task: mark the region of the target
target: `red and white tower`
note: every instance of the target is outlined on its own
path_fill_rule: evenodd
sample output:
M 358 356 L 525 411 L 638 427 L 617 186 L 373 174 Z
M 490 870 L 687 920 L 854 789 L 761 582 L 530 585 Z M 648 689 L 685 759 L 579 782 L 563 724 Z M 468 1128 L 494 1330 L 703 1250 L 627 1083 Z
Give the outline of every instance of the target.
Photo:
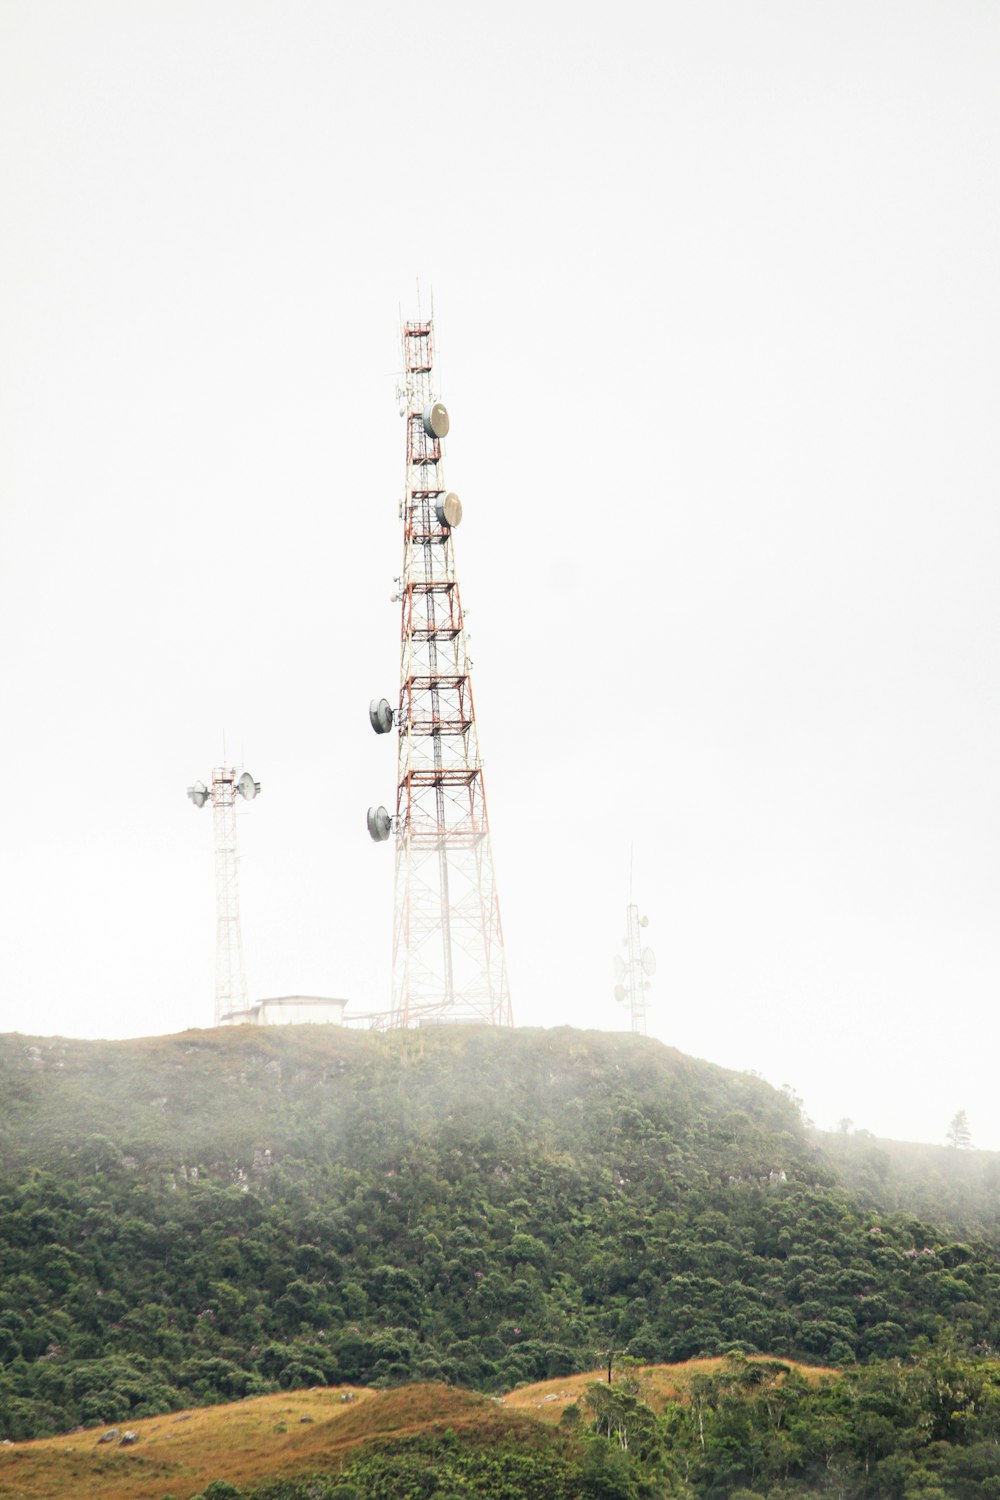
M 441 445 L 449 430 L 449 414 L 434 392 L 432 323 L 405 323 L 403 330 L 403 411 L 406 423 L 406 474 L 402 505 L 403 569 L 396 598 L 401 604 L 400 689 L 395 710 L 386 699 L 372 701 L 369 718 L 377 734 L 397 730 L 397 787 L 395 816 L 382 807 L 368 809 L 368 830 L 378 843 L 395 834 L 395 881 L 391 1026 L 460 1021 L 512 1025 L 512 1014 L 468 653 L 455 560 L 453 532 L 462 519 L 462 503 L 445 485 Z
M 232 767 L 213 768 L 211 789 L 199 781 L 187 789 L 188 798 L 199 808 L 210 802 L 213 809 L 216 893 L 216 977 L 214 1022 L 216 1026 L 245 1019 L 248 1002 L 244 955 L 240 921 L 236 827 L 237 796 L 251 801 L 259 794 L 260 786 L 246 770 L 241 774 Z

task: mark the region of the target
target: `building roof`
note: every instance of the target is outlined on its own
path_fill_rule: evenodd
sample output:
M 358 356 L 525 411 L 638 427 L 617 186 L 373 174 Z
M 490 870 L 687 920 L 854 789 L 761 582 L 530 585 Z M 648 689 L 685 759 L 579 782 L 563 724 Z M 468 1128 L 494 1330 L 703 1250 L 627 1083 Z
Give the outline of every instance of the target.
M 264 997 L 254 1003 L 253 1008 L 265 1005 L 277 1005 L 286 1004 L 327 1006 L 331 1005 L 346 1006 L 348 1002 L 346 998 L 312 996 L 291 994 L 277 997 Z

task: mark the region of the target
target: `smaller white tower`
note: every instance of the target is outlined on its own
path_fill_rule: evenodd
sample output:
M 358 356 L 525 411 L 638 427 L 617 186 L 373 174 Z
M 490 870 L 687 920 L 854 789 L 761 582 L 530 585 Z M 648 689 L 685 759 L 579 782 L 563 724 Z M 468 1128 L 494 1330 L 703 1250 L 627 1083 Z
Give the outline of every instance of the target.
M 648 925 L 648 916 L 639 916 L 639 907 L 630 900 L 626 910 L 626 932 L 623 942 L 626 956 L 616 955 L 614 961 L 614 997 L 620 1004 L 629 1003 L 631 1032 L 646 1035 L 646 998 L 656 966 L 655 956 L 652 949 L 643 945 L 642 932 Z
M 220 1026 L 245 1017 L 248 1003 L 244 956 L 240 922 L 236 831 L 236 796 L 252 801 L 260 792 L 260 784 L 246 771 L 239 773 L 232 767 L 213 768 L 210 790 L 200 781 L 187 789 L 187 794 L 197 808 L 210 801 L 213 807 L 216 889 L 216 978 L 214 1024 Z

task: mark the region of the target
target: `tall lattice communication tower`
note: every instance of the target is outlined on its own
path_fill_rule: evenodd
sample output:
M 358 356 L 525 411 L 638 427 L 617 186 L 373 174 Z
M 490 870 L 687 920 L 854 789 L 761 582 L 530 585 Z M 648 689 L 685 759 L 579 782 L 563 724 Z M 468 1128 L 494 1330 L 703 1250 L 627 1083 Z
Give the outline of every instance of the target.
M 217 1026 L 244 1019 L 248 1003 L 244 954 L 240 921 L 236 823 L 237 797 L 251 801 L 260 793 L 260 785 L 248 772 L 229 767 L 213 768 L 210 788 L 200 781 L 187 789 L 187 794 L 197 808 L 210 802 L 213 810 L 216 896 L 216 973 L 214 1023 Z
M 628 1004 L 630 1016 L 631 1032 L 643 1035 L 647 1033 L 646 1015 L 647 997 L 656 965 L 653 950 L 643 944 L 643 931 L 648 925 L 648 917 L 639 915 L 639 908 L 631 899 L 631 892 L 626 911 L 626 931 L 623 941 L 626 956 L 616 955 L 614 960 L 615 1000 L 621 1004 Z
M 400 393 L 406 426 L 405 494 L 401 503 L 404 566 L 394 600 L 401 603 L 400 684 L 396 709 L 385 699 L 371 701 L 370 720 L 378 735 L 397 729 L 397 784 L 395 816 L 382 807 L 368 809 L 368 829 L 376 843 L 395 835 L 392 1003 L 389 1024 L 402 1027 L 436 1022 L 469 1021 L 511 1026 L 512 1013 L 471 680 L 471 669 L 455 562 L 453 531 L 462 519 L 461 501 L 445 487 L 441 446 L 451 423 L 434 389 L 432 322 L 417 321 L 402 326 L 403 378 Z

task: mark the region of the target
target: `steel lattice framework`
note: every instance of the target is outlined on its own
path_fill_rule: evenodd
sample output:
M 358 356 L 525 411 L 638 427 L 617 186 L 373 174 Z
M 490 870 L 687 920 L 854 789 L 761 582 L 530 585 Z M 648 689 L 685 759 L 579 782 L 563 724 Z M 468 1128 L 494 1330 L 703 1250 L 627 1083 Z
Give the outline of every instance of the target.
M 392 1026 L 458 1021 L 512 1025 L 512 1013 L 462 606 L 456 573 L 453 528 L 461 517 L 461 505 L 445 489 L 441 439 L 448 431 L 447 411 L 434 400 L 432 323 L 408 322 L 403 328 L 406 453 L 405 491 L 402 506 L 404 552 L 399 594 L 401 605 L 400 689 L 395 718 L 397 738 Z
M 633 1033 L 647 1035 L 646 1009 L 647 995 L 656 966 L 653 951 L 642 943 L 642 931 L 648 924 L 648 918 L 639 916 L 639 906 L 630 901 L 626 909 L 626 933 L 622 943 L 627 953 L 624 959 L 617 957 L 615 963 L 616 975 L 615 998 L 620 1003 L 628 1002 L 630 1017 L 630 1028 Z
M 261 788 L 249 775 L 231 767 L 215 767 L 212 772 L 211 785 L 208 789 L 200 782 L 188 789 L 188 796 L 199 807 L 210 801 L 212 807 L 215 854 L 216 918 L 216 962 L 214 1024 L 218 1026 L 245 1019 L 248 1003 L 247 983 L 240 917 L 236 820 L 237 796 L 252 800 Z
M 215 768 L 212 774 L 211 795 L 215 852 L 216 908 L 217 943 L 216 953 L 215 1026 L 225 1024 L 234 1012 L 244 1012 L 247 1007 L 247 987 L 239 905 L 238 866 L 236 831 L 236 771 L 231 768 Z

